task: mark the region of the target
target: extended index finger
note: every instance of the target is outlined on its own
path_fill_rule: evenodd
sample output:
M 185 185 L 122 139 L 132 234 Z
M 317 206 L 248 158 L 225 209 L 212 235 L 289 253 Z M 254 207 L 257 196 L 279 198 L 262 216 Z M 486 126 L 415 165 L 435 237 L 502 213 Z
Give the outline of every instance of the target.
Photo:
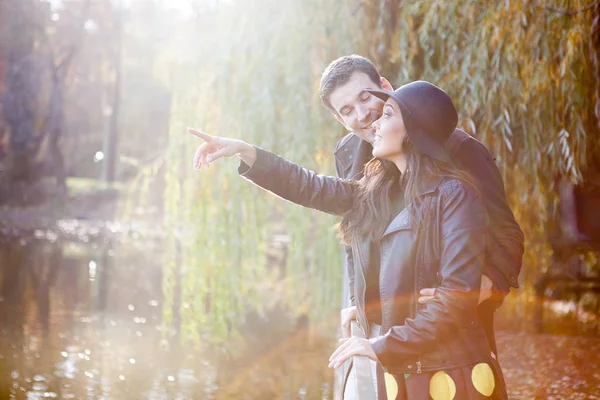
M 435 288 L 423 288 L 425 289 L 421 289 L 419 293 L 422 296 L 435 296 Z
M 193 128 L 189 128 L 189 126 L 187 129 L 189 133 L 201 139 L 206 142 L 211 142 L 214 137 L 210 135 L 203 132 L 197 130 Z

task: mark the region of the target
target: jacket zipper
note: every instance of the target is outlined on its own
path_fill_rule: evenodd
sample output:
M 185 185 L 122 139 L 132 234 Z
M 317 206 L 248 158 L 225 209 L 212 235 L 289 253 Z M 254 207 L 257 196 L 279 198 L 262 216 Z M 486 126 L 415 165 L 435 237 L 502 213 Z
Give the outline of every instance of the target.
M 418 300 L 418 278 L 419 266 L 419 262 L 416 263 L 415 274 L 415 314 L 415 318 L 417 317 L 419 305 Z M 421 374 L 422 372 L 422 365 L 420 355 L 419 355 L 416 363 L 417 369 L 417 374 Z
M 416 263 L 415 274 L 415 279 L 414 277 L 415 283 L 415 313 L 414 318 L 416 318 L 417 317 L 419 305 L 418 300 L 418 282 L 419 262 Z M 421 369 L 422 365 L 420 355 L 419 355 L 416 363 L 417 367 L 417 374 L 421 374 L 422 370 Z
M 418 282 L 420 266 L 423 262 L 423 258 L 422 254 L 424 243 L 418 243 L 417 251 L 418 253 L 418 258 L 415 264 L 414 278 L 415 296 L 415 313 L 414 318 L 416 318 L 419 310 L 419 305 L 418 301 L 419 293 L 419 286 Z M 417 368 L 416 374 L 422 374 L 422 367 L 421 358 L 419 354 L 416 364 Z M 422 204 L 423 209 L 422 218 L 424 218 L 427 211 L 424 200 Z M 422 227 L 422 221 L 416 221 Z M 417 240 L 423 239 L 421 238 L 417 237 Z M 419 231 L 419 225 L 416 230 Z

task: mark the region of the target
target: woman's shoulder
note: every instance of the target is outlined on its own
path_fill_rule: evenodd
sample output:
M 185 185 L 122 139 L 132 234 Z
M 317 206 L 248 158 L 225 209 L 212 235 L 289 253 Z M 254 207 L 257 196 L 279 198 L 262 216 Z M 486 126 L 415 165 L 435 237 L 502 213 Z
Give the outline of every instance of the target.
M 469 197 L 478 198 L 479 194 L 477 190 L 469 183 L 464 180 L 454 177 L 445 177 L 441 179 L 438 187 L 438 191 L 442 197 L 448 199 L 458 197 Z

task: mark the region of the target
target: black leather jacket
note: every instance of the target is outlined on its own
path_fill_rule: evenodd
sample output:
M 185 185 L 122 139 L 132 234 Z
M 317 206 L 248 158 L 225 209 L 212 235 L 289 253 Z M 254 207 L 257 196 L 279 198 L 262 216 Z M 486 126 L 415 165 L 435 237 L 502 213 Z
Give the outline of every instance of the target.
M 334 153 L 334 157 L 336 172 L 340 178 L 358 180 L 362 178 L 364 165 L 373 158 L 372 153 L 372 145 L 354 134 L 350 132 L 337 143 Z M 344 285 L 344 291 L 346 295 L 344 299 L 343 307 L 353 306 L 356 305 L 354 293 L 354 287 L 355 273 L 351 246 L 345 246 L 344 251 L 345 274 Z M 379 269 L 379 265 L 370 265 L 371 268 Z M 370 276 L 379 275 L 378 272 Z
M 416 239 L 417 215 L 421 215 L 419 209 L 410 205 L 397 215 L 388 227 L 380 243 L 380 289 L 382 305 L 382 335 L 372 344 L 383 366 L 391 373 L 419 373 L 423 371 L 446 369 L 489 361 L 490 348 L 476 311 L 485 253 L 486 237 L 486 213 L 481 200 L 475 190 L 459 181 L 448 179 L 424 184 L 419 199 L 429 199 L 427 204 L 435 204 L 435 220 L 427 224 L 427 236 L 435 238 L 436 247 L 419 254 L 439 254 L 439 259 L 429 257 L 423 262 L 417 260 Z M 342 179 L 323 176 L 308 170 L 265 150 L 257 149 L 257 160 L 251 168 L 242 163 L 238 172 L 245 178 L 281 197 L 297 204 L 330 213 L 341 215 L 351 208 L 356 186 Z M 368 265 L 371 241 L 367 239 L 355 242 L 352 248 L 355 268 L 360 272 Z M 364 329 L 367 325 L 362 297 L 365 286 L 364 274 L 357 273 L 354 286 L 359 321 Z M 416 303 L 418 291 L 426 287 L 437 287 L 435 298 L 422 307 Z

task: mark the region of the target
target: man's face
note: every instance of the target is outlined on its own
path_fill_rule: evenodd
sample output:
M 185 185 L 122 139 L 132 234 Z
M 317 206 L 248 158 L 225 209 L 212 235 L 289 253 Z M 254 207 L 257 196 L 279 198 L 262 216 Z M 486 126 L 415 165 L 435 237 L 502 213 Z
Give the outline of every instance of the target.
M 351 77 L 349 81 L 335 89 L 331 94 L 329 98 L 329 102 L 337 114 L 335 118 L 349 130 L 367 142 L 372 143 L 374 139 L 374 130 L 371 124 L 378 119 L 381 115 L 384 102 L 371 94 L 363 91 L 365 89 L 382 89 L 391 91 L 392 87 L 384 77 L 381 82 L 377 83 L 372 81 L 365 73 L 359 72 L 355 72 Z

